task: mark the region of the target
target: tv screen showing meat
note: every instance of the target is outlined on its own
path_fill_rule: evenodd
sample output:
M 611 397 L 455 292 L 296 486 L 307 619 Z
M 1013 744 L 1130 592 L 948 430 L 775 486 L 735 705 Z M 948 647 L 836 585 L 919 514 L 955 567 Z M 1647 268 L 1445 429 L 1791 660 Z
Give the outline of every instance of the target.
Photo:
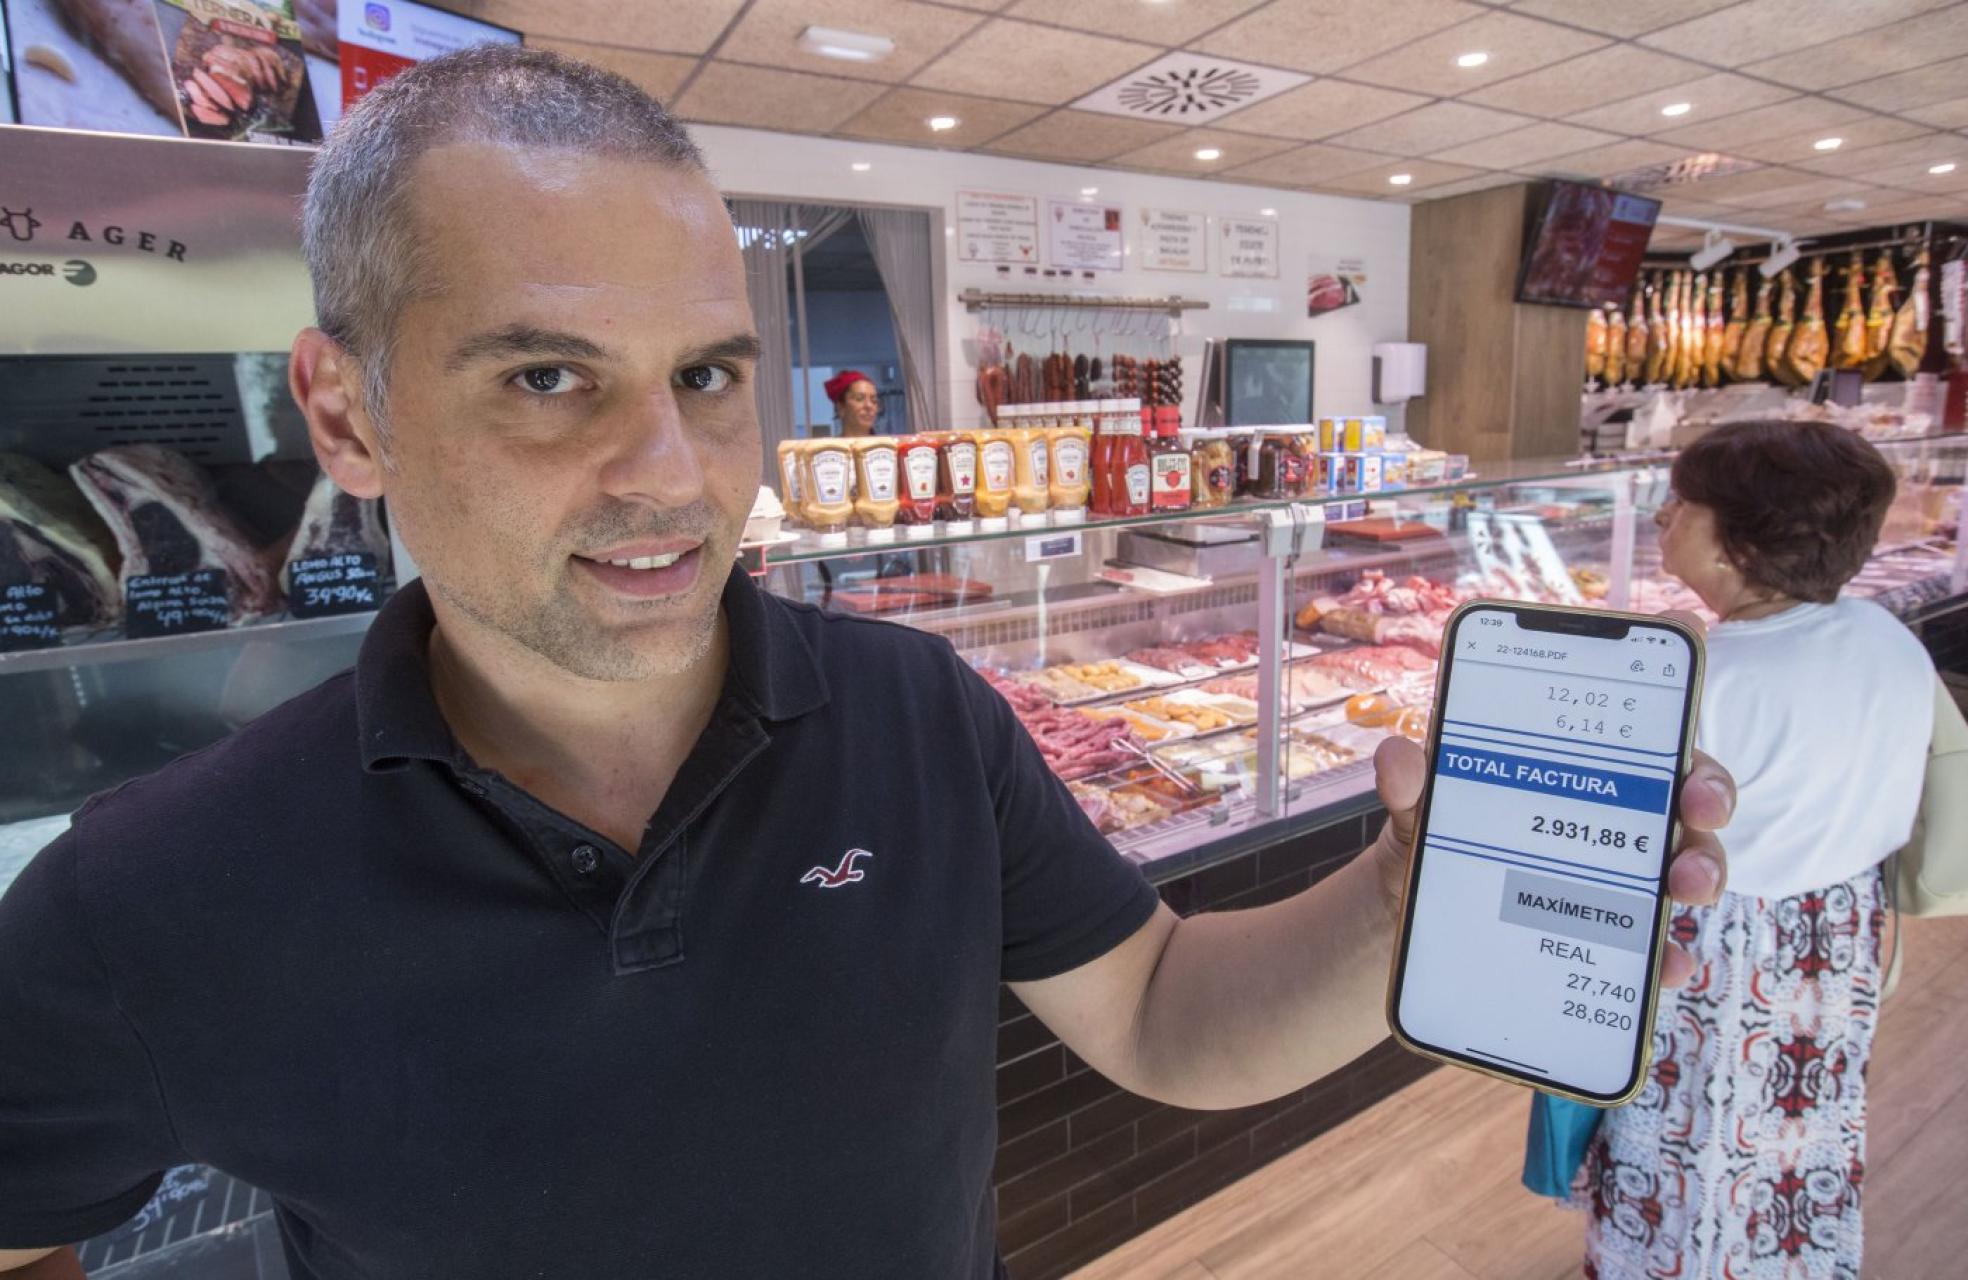
M 1621 303 L 1629 293 L 1660 211 L 1659 200 L 1580 183 L 1554 182 L 1533 219 L 1516 291 L 1517 302 L 1593 308 Z

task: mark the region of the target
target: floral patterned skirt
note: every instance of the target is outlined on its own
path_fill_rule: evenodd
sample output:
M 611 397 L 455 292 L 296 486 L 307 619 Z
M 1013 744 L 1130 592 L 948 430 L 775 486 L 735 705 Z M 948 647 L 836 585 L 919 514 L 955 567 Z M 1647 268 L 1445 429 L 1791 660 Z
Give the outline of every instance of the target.
M 1664 992 L 1655 1025 L 1650 1080 L 1635 1102 L 1606 1113 L 1573 1188 L 1572 1204 L 1588 1211 L 1585 1275 L 1594 1280 L 1858 1280 L 1862 1247 L 1860 1200 L 1864 1168 L 1865 1072 L 1876 1027 L 1884 904 L 1882 875 L 1876 867 L 1846 882 L 1779 900 L 1726 895 L 1715 907 L 1678 909 L 1669 933 L 1698 960 L 1695 978 L 1678 992 Z

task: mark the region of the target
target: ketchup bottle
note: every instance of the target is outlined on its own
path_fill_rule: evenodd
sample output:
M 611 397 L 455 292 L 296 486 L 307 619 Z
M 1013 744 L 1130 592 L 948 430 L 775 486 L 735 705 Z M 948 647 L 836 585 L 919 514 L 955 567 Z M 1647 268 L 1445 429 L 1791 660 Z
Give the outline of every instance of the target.
M 1093 402 L 1094 430 L 1089 464 L 1091 481 L 1090 510 L 1095 516 L 1108 516 L 1114 514 L 1110 481 L 1110 470 L 1114 439 L 1112 423 L 1116 401 L 1103 399 Z
M 1120 412 L 1112 416 L 1117 428 L 1110 461 L 1110 501 L 1114 507 L 1113 514 L 1132 517 L 1150 514 L 1152 499 L 1152 476 L 1149 448 L 1140 423 L 1141 408 L 1138 398 L 1120 401 Z

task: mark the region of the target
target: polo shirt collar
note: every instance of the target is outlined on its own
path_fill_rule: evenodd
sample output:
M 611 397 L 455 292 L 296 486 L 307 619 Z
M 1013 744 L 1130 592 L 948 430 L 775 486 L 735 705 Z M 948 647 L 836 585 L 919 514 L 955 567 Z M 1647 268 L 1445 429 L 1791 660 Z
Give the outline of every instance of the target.
M 399 589 L 384 605 L 361 646 L 354 673 L 357 718 L 364 767 L 373 773 L 399 767 L 412 760 L 430 760 L 463 769 L 471 765 L 438 708 L 431 687 L 427 645 L 436 620 L 424 582 L 417 578 Z M 721 594 L 731 651 L 724 692 L 764 721 L 788 721 L 826 705 L 830 693 L 813 649 L 786 607 L 768 599 L 742 568 L 734 567 Z

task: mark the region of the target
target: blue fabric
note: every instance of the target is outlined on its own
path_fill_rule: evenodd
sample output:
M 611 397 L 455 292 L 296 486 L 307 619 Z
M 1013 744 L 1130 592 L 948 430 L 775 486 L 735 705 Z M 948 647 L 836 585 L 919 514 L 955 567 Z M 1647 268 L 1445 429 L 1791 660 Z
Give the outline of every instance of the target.
M 1522 1181 L 1533 1193 L 1562 1199 L 1567 1196 L 1605 1109 L 1534 1091 L 1531 1106 Z

